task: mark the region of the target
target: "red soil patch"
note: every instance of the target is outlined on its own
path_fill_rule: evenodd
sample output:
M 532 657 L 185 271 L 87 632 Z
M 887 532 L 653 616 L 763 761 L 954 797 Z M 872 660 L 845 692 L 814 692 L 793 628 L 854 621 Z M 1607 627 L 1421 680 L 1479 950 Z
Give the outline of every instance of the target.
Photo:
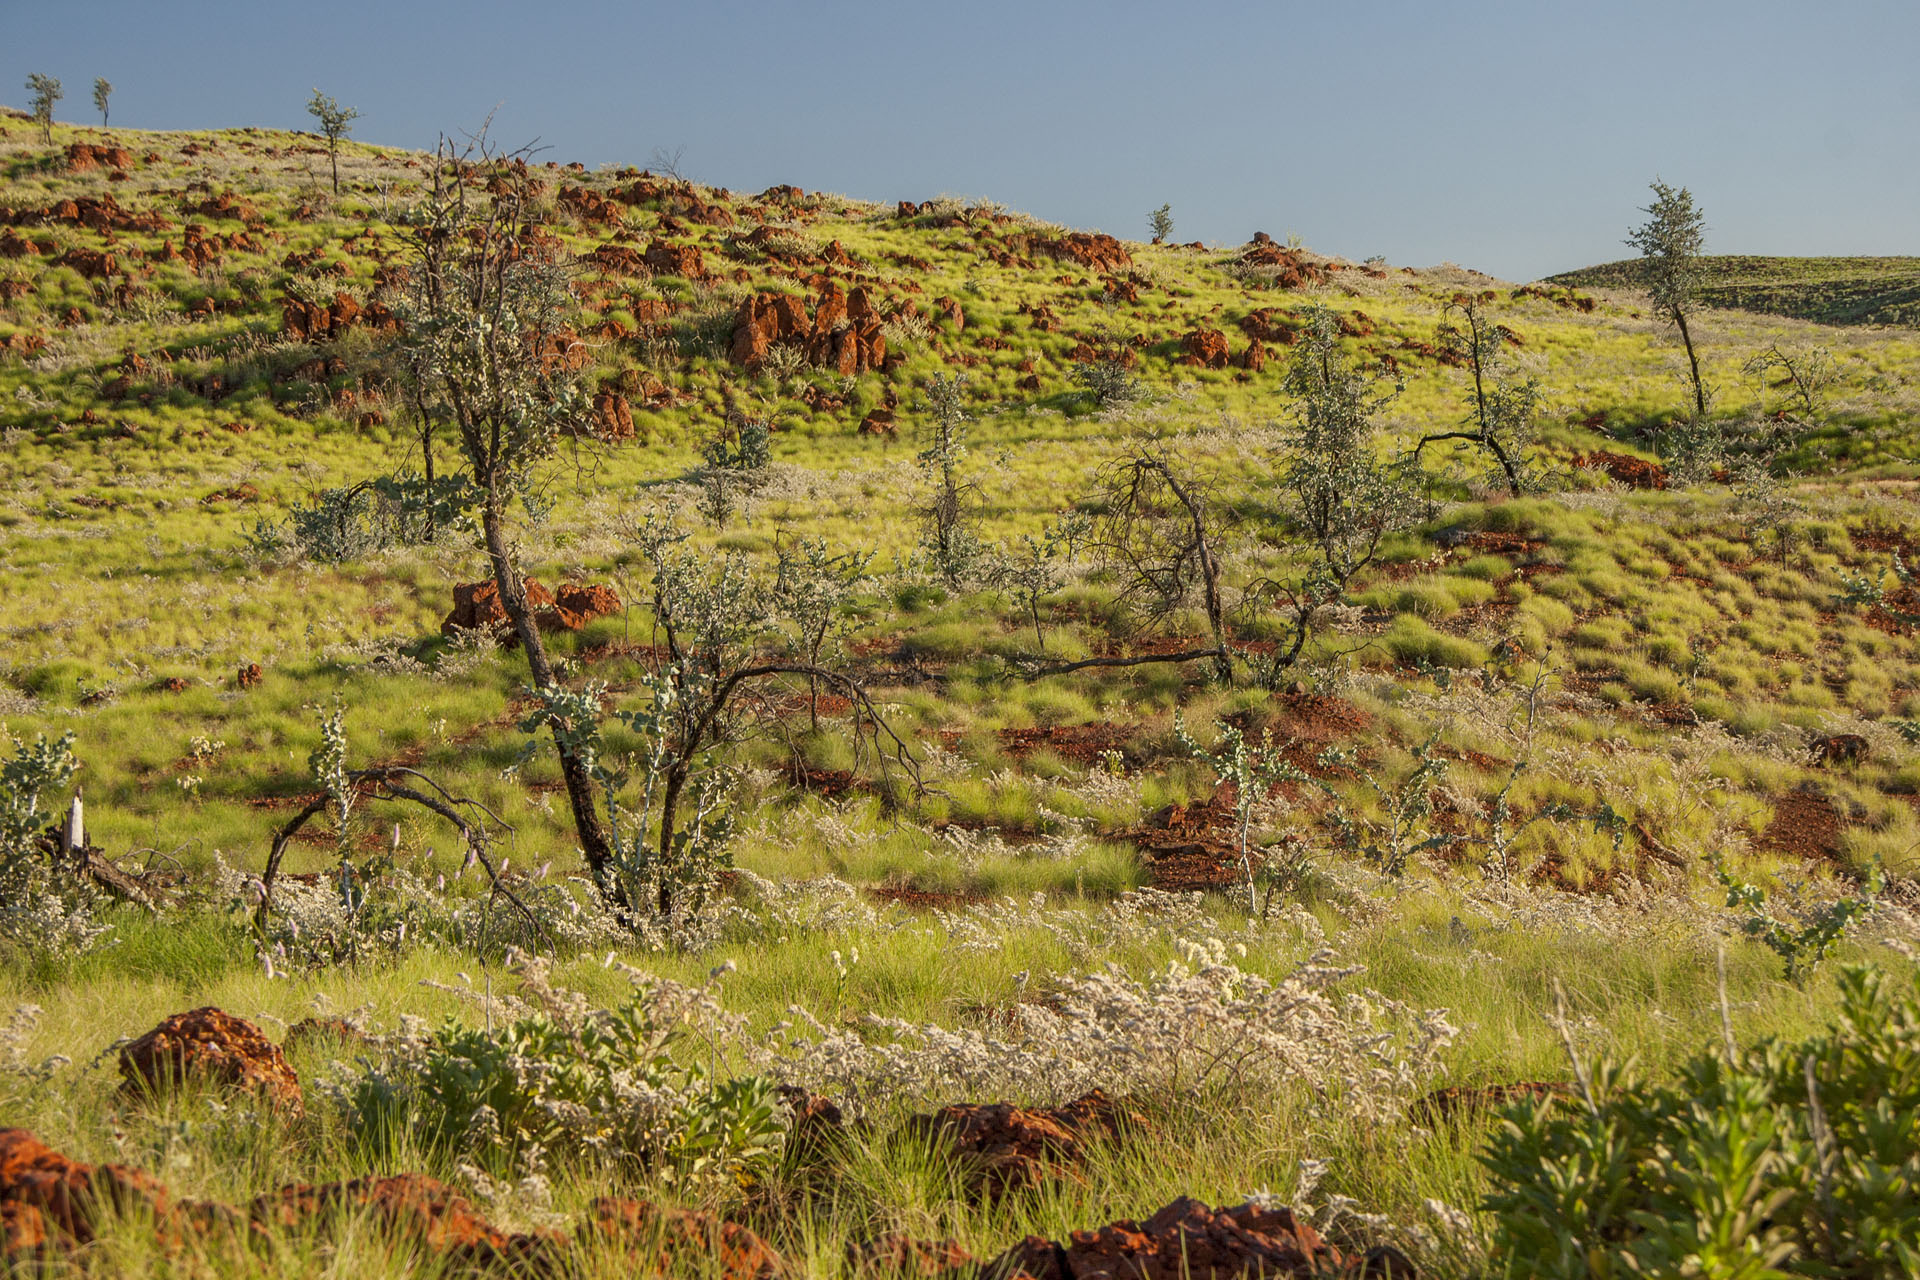
M 996 736 L 1007 753 L 1017 759 L 1024 759 L 1036 751 L 1047 751 L 1064 760 L 1085 766 L 1098 763 L 1105 752 L 1123 751 L 1133 736 L 1131 731 L 1113 724 L 1091 724 L 1001 729 Z
M 1840 862 L 1843 819 L 1830 799 L 1814 791 L 1796 790 L 1773 800 L 1774 818 L 1755 844 L 1758 849 L 1799 858 L 1806 861 Z

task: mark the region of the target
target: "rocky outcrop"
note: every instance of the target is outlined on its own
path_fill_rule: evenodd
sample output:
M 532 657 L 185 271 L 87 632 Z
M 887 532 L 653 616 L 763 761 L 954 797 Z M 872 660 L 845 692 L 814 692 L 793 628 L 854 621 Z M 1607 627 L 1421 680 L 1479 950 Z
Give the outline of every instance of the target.
M 1183 354 L 1180 364 L 1216 369 L 1226 369 L 1231 361 L 1226 335 L 1217 329 L 1200 328 L 1189 332 L 1181 338 Z
M 849 291 L 832 281 L 824 282 L 811 307 L 799 296 L 781 293 L 757 294 L 741 303 L 729 350 L 729 360 L 751 370 L 757 369 L 775 345 L 800 349 L 809 363 L 850 376 L 884 367 L 888 355 L 881 317 L 866 289 L 859 286 Z
M 1114 237 L 1099 233 L 1074 232 L 1056 239 L 1040 242 L 1037 246 L 1039 251 L 1059 259 L 1071 261 L 1102 274 L 1115 274 L 1132 268 L 1132 260 L 1124 245 Z
M 232 1090 L 259 1094 L 275 1106 L 295 1115 L 304 1110 L 300 1082 L 279 1048 L 250 1022 L 211 1006 L 171 1016 L 120 1050 L 119 1067 L 125 1093 L 147 1097 L 160 1096 L 184 1084 L 208 1084 Z

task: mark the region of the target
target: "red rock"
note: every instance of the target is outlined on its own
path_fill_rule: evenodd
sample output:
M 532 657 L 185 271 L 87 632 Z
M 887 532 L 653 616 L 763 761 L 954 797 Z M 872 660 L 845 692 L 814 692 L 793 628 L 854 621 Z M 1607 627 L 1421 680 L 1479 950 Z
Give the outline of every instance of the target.
M 454 607 L 440 626 L 442 635 L 451 636 L 456 629 L 472 630 L 482 628 L 490 628 L 500 641 L 510 646 L 518 643 L 505 610 L 499 599 L 497 584 L 491 579 L 478 582 L 456 585 L 454 589 Z M 553 595 L 535 579 L 528 577 L 523 581 L 529 608 L 537 612 L 554 604 Z
M 90 1243 L 100 1218 L 144 1206 L 158 1216 L 166 1213 L 171 1205 L 165 1188 L 148 1174 L 120 1165 L 87 1166 L 52 1150 L 26 1129 L 0 1129 L 0 1210 L 5 1210 L 4 1229 L 10 1257 L 16 1247 L 28 1252 Z
M 849 1273 L 855 1277 L 883 1277 L 893 1280 L 938 1280 L 979 1275 L 978 1260 L 959 1243 L 950 1239 L 930 1241 L 899 1234 L 889 1234 L 873 1240 L 848 1242 L 846 1253 Z
M 603 584 L 585 584 L 568 582 L 561 585 L 555 593 L 552 607 L 538 613 L 538 622 L 543 630 L 579 631 L 592 621 L 620 613 L 623 607 L 620 597 L 612 588 Z
M 1146 1125 L 1144 1120 L 1121 1109 L 1101 1091 L 1096 1090 L 1064 1106 L 1050 1109 L 1023 1108 L 1007 1103 L 957 1105 L 908 1121 L 908 1130 L 932 1134 L 945 1142 L 953 1154 L 969 1166 L 970 1180 L 977 1191 L 990 1195 L 1033 1186 L 1054 1178 L 1070 1176 L 1083 1161 L 1086 1141 L 1099 1136 L 1115 1137 L 1127 1129 Z
M 1039 250 L 1059 259 L 1069 260 L 1104 274 L 1110 274 L 1125 270 L 1132 266 L 1131 257 L 1122 243 L 1108 234 L 1075 232 L 1054 240 L 1041 242 L 1036 246 Z
M 656 274 L 678 276 L 695 281 L 707 278 L 699 248 L 692 245 L 676 245 L 656 239 L 649 247 L 644 256 L 645 265 Z
M 1265 347 L 1255 339 L 1235 362 L 1242 368 L 1251 372 L 1259 372 L 1264 369 L 1266 361 Z
M 257 687 L 262 683 L 263 677 L 262 670 L 258 663 L 250 663 L 238 669 L 236 676 L 236 684 L 238 688 L 245 689 Z
M 269 1101 L 296 1115 L 304 1109 L 300 1082 L 280 1050 L 252 1023 L 210 1006 L 171 1016 L 120 1051 L 119 1060 L 124 1092 L 136 1095 L 158 1095 L 188 1079 L 246 1091 L 263 1093 Z
M 1871 754 L 1870 742 L 1863 736 L 1855 734 L 1842 734 L 1822 737 L 1814 742 L 1812 750 L 1813 762 L 1817 767 L 1832 764 L 1856 764 L 1866 760 Z
M 636 434 L 627 397 L 603 388 L 593 399 L 594 433 L 598 438 L 605 440 L 629 440 Z
M 1264 1209 L 1251 1205 L 1215 1210 L 1199 1201 L 1182 1196 L 1142 1223 L 1124 1219 L 1090 1231 L 1076 1231 L 1058 1245 L 1032 1236 L 988 1264 L 982 1274 L 995 1275 L 1022 1272 L 1039 1280 L 1118 1280 L 1243 1280 L 1247 1277 L 1317 1277 L 1337 1275 L 1390 1275 L 1412 1279 L 1411 1269 L 1391 1271 L 1345 1256 L 1285 1208 Z
M 662 1207 L 646 1201 L 601 1196 L 590 1204 L 587 1218 L 576 1234 L 581 1243 L 596 1255 L 610 1249 L 632 1258 L 639 1274 L 670 1276 L 699 1274 L 721 1280 L 771 1280 L 785 1271 L 780 1257 L 749 1228 L 702 1213 Z
M 1182 345 L 1186 354 L 1182 361 L 1183 364 L 1216 369 L 1227 368 L 1229 363 L 1229 351 L 1226 337 L 1220 330 L 1199 327 L 1183 336 Z
M 434 1179 L 413 1173 L 384 1178 L 365 1178 L 325 1184 L 288 1186 L 253 1200 L 245 1214 L 256 1227 L 307 1231 L 316 1226 L 334 1228 L 364 1219 L 384 1233 L 412 1241 L 435 1253 L 465 1255 L 484 1262 L 505 1253 L 509 1238 L 488 1223 L 463 1196 Z
M 1590 454 L 1577 454 L 1571 459 L 1573 467 L 1604 471 L 1614 479 L 1632 488 L 1653 489 L 1664 489 L 1668 487 L 1668 475 L 1661 465 L 1628 455 L 1606 451 L 1597 451 Z

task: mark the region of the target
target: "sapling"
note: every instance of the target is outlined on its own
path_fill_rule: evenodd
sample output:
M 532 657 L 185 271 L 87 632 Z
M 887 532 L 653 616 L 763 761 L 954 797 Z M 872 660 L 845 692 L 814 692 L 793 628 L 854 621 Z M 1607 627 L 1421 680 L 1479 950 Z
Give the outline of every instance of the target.
M 1176 710 L 1174 720 L 1175 738 L 1185 752 L 1210 770 L 1217 784 L 1228 784 L 1234 788 L 1234 837 L 1243 872 L 1249 915 L 1260 914 L 1250 845 L 1253 816 L 1274 785 L 1282 781 L 1313 782 L 1312 777 L 1290 763 L 1277 749 L 1269 732 L 1264 732 L 1257 742 L 1250 740 L 1244 730 L 1235 725 L 1223 725 L 1217 745 L 1210 749 L 1201 745 L 1189 732 L 1181 713 Z

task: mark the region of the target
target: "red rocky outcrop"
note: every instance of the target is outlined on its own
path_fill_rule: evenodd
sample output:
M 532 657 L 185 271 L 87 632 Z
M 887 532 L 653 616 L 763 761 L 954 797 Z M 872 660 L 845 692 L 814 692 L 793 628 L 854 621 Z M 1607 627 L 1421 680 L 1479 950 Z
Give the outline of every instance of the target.
M 1115 274 L 1131 268 L 1132 260 L 1124 245 L 1114 237 L 1105 234 L 1075 232 L 1050 241 L 1042 241 L 1036 246 L 1039 250 L 1059 259 L 1068 260 L 1104 274 Z
M 42 1253 L 62 1244 L 91 1242 L 99 1218 L 144 1206 L 159 1216 L 170 1207 L 166 1189 L 148 1174 L 114 1163 L 95 1167 L 72 1160 L 48 1147 L 26 1129 L 0 1129 L 0 1219 L 7 1251 L 0 1262 L 24 1253 Z
M 271 1103 L 297 1115 L 304 1107 L 300 1082 L 279 1048 L 252 1023 L 210 1006 L 171 1016 L 120 1050 L 119 1065 L 125 1093 L 156 1095 L 187 1081 L 208 1083 L 243 1091 L 262 1093 Z
M 1181 360 L 1181 364 L 1216 369 L 1226 369 L 1230 362 L 1229 348 L 1225 334 L 1218 330 L 1209 328 L 1198 328 L 1182 336 L 1182 348 L 1185 354 Z
M 887 355 L 881 317 L 864 287 L 847 291 L 833 281 L 826 281 L 810 309 L 805 301 L 792 294 L 760 294 L 746 299 L 739 308 L 728 359 L 749 369 L 756 369 L 774 345 L 801 348 L 810 364 L 833 369 L 848 376 L 883 367 Z

